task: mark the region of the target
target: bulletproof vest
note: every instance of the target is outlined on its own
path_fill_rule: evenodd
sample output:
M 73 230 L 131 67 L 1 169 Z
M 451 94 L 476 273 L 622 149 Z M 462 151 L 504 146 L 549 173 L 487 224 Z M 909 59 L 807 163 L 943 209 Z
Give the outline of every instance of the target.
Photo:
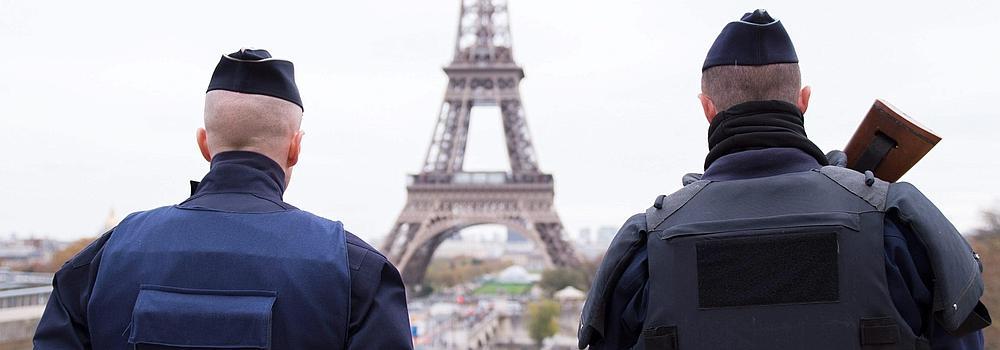
M 259 214 L 235 213 L 176 207 L 166 207 L 131 215 L 120 223 L 105 246 L 88 307 L 88 321 L 94 349 L 304 349 L 343 348 L 346 343 L 350 296 L 350 282 L 344 229 L 339 222 L 329 221 L 300 210 L 293 210 Z
M 758 178 L 718 182 L 697 181 L 669 197 L 661 198 L 647 213 L 649 268 L 647 311 L 643 330 L 636 349 L 912 349 L 922 343 L 894 307 L 887 287 L 883 249 L 884 209 L 872 204 L 880 194 L 883 203 L 888 184 L 880 181 L 858 182 L 849 186 L 862 187 L 862 192 L 853 191 L 821 170 Z M 865 194 L 863 187 L 877 187 Z

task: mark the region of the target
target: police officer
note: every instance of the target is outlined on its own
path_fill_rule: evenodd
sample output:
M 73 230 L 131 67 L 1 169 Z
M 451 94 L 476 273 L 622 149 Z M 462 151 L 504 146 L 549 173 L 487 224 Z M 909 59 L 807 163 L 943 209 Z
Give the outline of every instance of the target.
M 54 288 L 33 340 L 36 349 L 332 349 L 404 349 L 412 347 L 403 285 L 396 269 L 379 252 L 343 228 L 340 222 L 324 219 L 288 204 L 281 199 L 300 155 L 302 103 L 296 86 L 291 62 L 272 58 L 267 51 L 245 49 L 222 57 L 212 76 L 205 102 L 205 127 L 197 132 L 197 144 L 211 168 L 200 184 L 192 183 L 192 196 L 181 203 L 132 214 L 69 261 L 55 274 Z
M 579 346 L 595 349 L 905 349 L 983 349 L 982 328 L 990 323 L 986 308 L 978 301 L 982 294 L 981 263 L 960 234 L 928 199 L 908 183 L 889 183 L 830 163 L 827 157 L 806 136 L 802 121 L 810 98 L 810 87 L 800 88 L 798 58 L 783 25 L 759 9 L 726 26 L 711 47 L 703 66 L 701 103 L 708 122 L 709 149 L 703 174 L 685 176 L 682 190 L 657 198 L 652 208 L 627 220 L 609 249 L 595 279 L 580 323 Z

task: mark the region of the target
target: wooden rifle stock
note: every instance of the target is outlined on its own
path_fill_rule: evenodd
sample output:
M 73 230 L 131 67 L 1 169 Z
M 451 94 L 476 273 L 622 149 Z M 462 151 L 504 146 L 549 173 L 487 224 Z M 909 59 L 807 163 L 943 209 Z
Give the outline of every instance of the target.
M 847 167 L 862 172 L 870 170 L 879 178 L 891 182 L 896 182 L 940 141 L 941 137 L 913 120 L 891 105 L 881 99 L 877 99 L 844 150 L 848 158 Z

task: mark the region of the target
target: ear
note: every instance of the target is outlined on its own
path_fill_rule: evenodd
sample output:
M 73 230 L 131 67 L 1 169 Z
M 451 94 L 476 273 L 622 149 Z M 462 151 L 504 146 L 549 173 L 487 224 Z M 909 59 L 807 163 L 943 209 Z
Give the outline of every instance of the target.
M 705 116 L 709 123 L 710 123 L 718 113 L 713 101 L 709 97 L 703 93 L 699 93 L 698 97 L 702 105 Z
M 301 142 L 304 135 L 304 131 L 300 130 L 295 132 L 293 136 L 288 150 L 287 167 L 290 168 L 296 165 L 298 161 L 299 156 L 301 149 Z
M 797 102 L 798 107 L 803 114 L 805 113 L 808 108 L 810 96 L 811 96 L 811 87 L 807 85 L 801 89 L 799 98 Z
M 197 143 L 202 154 L 205 160 L 211 162 L 212 157 L 207 142 L 207 131 L 203 128 L 199 128 L 196 135 Z

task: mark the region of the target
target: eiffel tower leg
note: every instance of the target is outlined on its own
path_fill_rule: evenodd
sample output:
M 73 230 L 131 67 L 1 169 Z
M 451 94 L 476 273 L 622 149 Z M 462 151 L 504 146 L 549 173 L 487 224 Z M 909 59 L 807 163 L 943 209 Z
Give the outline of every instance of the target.
M 406 247 L 406 243 L 413 239 L 414 236 L 421 226 L 420 222 L 407 221 L 405 217 L 407 213 L 404 211 L 397 220 L 392 229 L 382 243 L 381 251 L 388 257 L 390 261 L 395 263 L 402 254 Z
M 448 172 L 457 172 L 462 171 L 464 164 L 464 158 L 466 149 L 472 106 L 473 108 L 473 101 L 469 99 L 464 99 L 460 102 L 453 102 L 453 107 L 458 109 L 456 115 L 456 132 L 450 136 L 453 138 L 453 146 L 451 150 L 452 154 L 449 158 L 450 162 Z
M 393 227 L 387 235 L 383 241 L 380 249 L 383 254 L 390 256 L 394 253 L 393 249 L 397 246 L 396 242 L 397 242 L 402 234 L 401 232 L 404 228 L 406 224 L 397 220 Z
M 417 248 L 417 252 L 413 256 L 407 264 L 405 270 L 401 271 L 404 284 L 410 286 L 420 285 L 423 281 L 426 275 L 428 267 L 432 259 L 433 254 L 442 243 L 457 232 L 459 230 L 451 230 L 438 235 L 431 239 L 421 247 Z
M 442 104 L 439 118 L 432 137 L 432 141 L 425 158 L 424 173 L 461 171 L 463 164 L 472 105 L 472 101 L 464 98 L 458 99 L 447 99 Z M 466 83 L 464 78 L 453 82 L 449 86 L 459 85 L 459 89 L 464 89 Z
M 537 230 L 540 238 L 543 242 L 543 247 L 546 251 L 549 258 L 554 266 L 561 267 L 576 267 L 580 266 L 580 261 L 571 246 L 562 238 L 563 228 L 561 222 L 541 222 L 535 224 L 535 230 Z
M 443 223 L 452 221 L 439 216 L 429 215 L 422 226 L 421 225 L 406 242 L 403 248 L 394 257 L 393 261 L 400 272 L 405 283 L 409 286 L 420 284 L 425 273 L 426 268 L 438 246 L 452 233 L 456 232 L 462 228 L 449 224 Z
M 516 176 L 524 174 L 538 173 L 537 161 L 524 113 L 524 111 L 519 95 L 514 98 L 502 99 L 499 104 L 501 111 L 502 118 L 507 150 L 512 172 Z

